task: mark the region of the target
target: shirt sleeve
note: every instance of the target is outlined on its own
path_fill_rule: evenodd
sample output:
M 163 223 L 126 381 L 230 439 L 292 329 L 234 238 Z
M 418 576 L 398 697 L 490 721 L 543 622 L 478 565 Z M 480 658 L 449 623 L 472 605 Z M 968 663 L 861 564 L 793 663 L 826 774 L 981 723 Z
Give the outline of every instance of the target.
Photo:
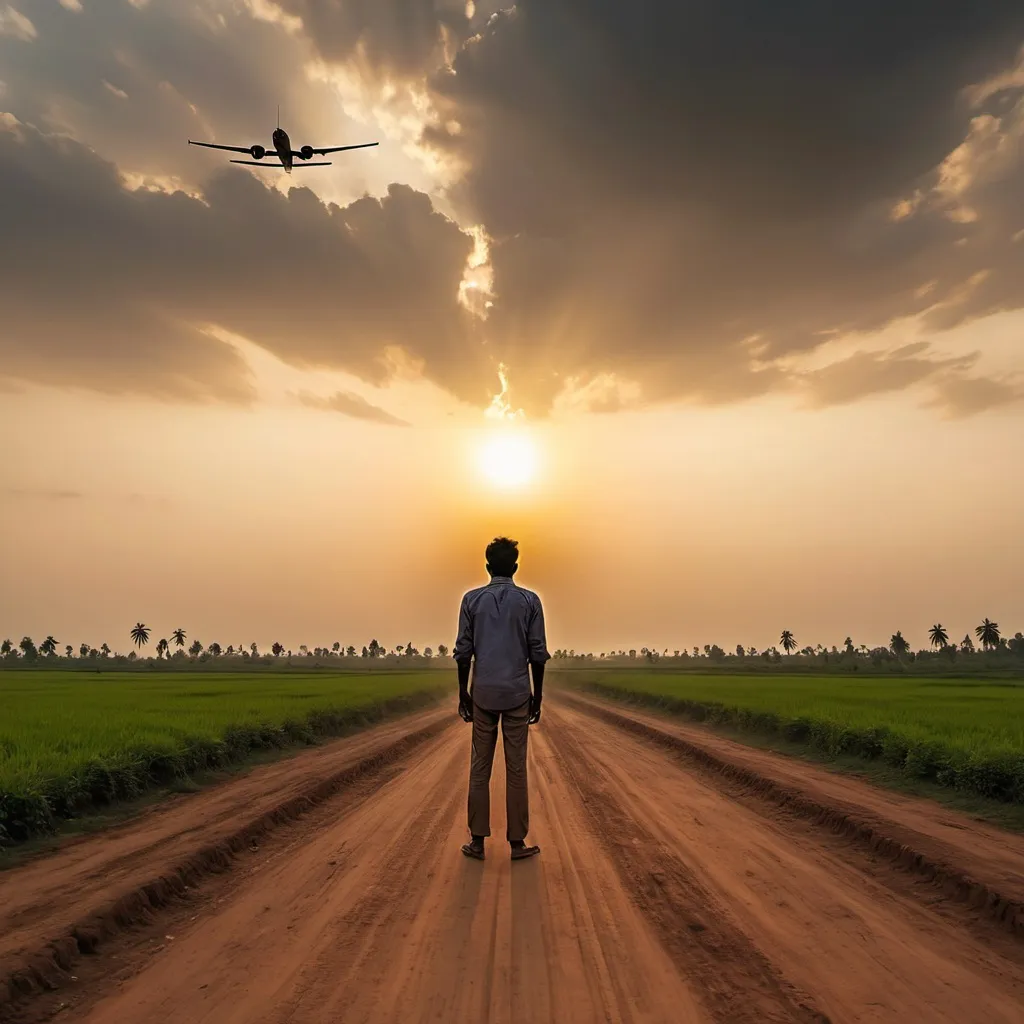
M 464 596 L 460 607 L 458 633 L 452 654 L 453 658 L 458 662 L 471 660 L 474 652 L 472 621 L 467 600 Z
M 551 657 L 546 644 L 545 626 L 543 609 L 539 598 L 535 598 L 533 612 L 528 627 L 528 638 L 529 661 L 533 663 L 544 663 Z

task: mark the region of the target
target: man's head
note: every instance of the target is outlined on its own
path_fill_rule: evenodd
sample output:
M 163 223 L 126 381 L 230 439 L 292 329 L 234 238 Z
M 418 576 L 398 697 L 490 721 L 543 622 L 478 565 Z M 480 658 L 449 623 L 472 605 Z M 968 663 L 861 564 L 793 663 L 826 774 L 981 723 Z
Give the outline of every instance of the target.
M 518 542 L 504 537 L 494 539 L 486 548 L 485 553 L 487 570 L 492 577 L 512 577 L 518 568 Z

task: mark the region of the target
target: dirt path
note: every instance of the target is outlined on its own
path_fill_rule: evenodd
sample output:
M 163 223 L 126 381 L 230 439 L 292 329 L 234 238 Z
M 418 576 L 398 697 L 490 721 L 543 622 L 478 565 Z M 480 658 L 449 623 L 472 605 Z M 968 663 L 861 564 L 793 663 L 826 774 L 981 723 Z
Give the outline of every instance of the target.
M 717 759 L 757 775 L 770 778 L 784 788 L 797 789 L 821 804 L 853 815 L 860 821 L 883 826 L 887 834 L 940 862 L 967 866 L 990 886 L 1019 904 L 1024 904 L 1024 835 L 1009 832 L 926 800 L 866 785 L 858 780 L 822 770 L 814 764 L 757 749 L 674 719 L 572 694 L 573 705 L 595 708 L 605 717 L 626 718 L 695 745 Z
M 850 842 L 742 799 L 659 745 L 557 700 L 531 735 L 532 833 L 544 850 L 536 860 L 511 865 L 503 844 L 502 762 L 496 758 L 491 842 L 485 864 L 461 858 L 469 733 L 461 724 L 425 715 L 404 727 L 420 737 L 305 813 L 279 826 L 232 858 L 233 871 L 201 880 L 198 890 L 72 968 L 79 980 L 23 1004 L 17 1014 L 27 1022 L 60 1010 L 58 1020 L 110 1024 L 153 1022 L 519 1022 L 863 1022 L 1019 1022 L 1024 1001 L 1024 944 L 1012 934 L 936 902 L 926 882 L 871 859 Z M 333 771 L 392 745 L 400 734 L 391 727 L 317 751 L 304 768 L 269 766 L 290 776 L 291 792 L 329 765 Z M 30 872 L 38 894 L 63 890 L 60 855 L 0 877 L 8 895 L 19 891 L 17 875 Z M 992 871 L 1020 872 L 1024 858 L 997 833 Z M 42 930 L 53 911 L 20 895 L 20 912 Z M 94 849 L 77 861 L 100 867 L 102 839 Z M 214 803 L 227 812 L 233 783 L 223 786 Z M 981 835 L 978 864 L 991 867 Z M 205 842 L 206 822 L 191 818 Z M 249 775 L 246 799 L 258 798 Z
M 197 794 L 176 797 L 117 827 L 68 843 L 57 852 L 0 874 L 0 1006 L 3 1001 L 2 980 L 26 958 L 67 932 L 87 927 L 99 931 L 117 897 L 135 895 L 139 888 L 194 863 L 196 875 L 210 866 L 202 861 L 220 858 L 226 863 L 230 848 L 241 845 L 240 831 L 255 835 L 274 824 L 274 820 L 293 816 L 319 797 L 329 796 L 333 782 L 340 786 L 415 747 L 417 739 L 431 736 L 451 722 L 450 712 L 438 710 L 371 728 L 350 738 L 305 751 L 294 757 L 255 769 L 246 775 Z

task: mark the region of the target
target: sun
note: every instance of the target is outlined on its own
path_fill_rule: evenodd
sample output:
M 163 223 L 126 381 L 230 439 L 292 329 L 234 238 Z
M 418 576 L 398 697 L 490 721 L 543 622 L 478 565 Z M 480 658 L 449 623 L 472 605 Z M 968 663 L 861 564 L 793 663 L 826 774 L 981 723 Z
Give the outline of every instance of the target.
M 509 489 L 522 487 L 530 483 L 536 474 L 537 462 L 536 448 L 531 438 L 523 431 L 506 430 L 486 437 L 480 445 L 478 452 L 478 465 L 481 472 L 488 481 L 496 486 Z

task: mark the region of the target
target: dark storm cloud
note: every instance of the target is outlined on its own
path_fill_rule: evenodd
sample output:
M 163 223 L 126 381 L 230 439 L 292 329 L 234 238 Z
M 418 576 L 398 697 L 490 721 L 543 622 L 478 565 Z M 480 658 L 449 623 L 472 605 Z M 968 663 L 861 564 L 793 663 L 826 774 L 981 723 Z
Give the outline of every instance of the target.
M 488 330 L 510 369 L 516 402 L 543 408 L 567 374 L 582 378 L 609 371 L 640 379 L 646 396 L 722 401 L 791 385 L 790 376 L 771 369 L 772 359 L 813 349 L 841 333 L 874 329 L 942 302 L 931 322 L 941 328 L 980 313 L 1021 304 L 1023 244 L 1012 248 L 1009 236 L 1021 221 L 1022 176 L 1007 167 L 977 200 L 973 222 L 936 198 L 937 168 L 972 132 L 972 118 L 989 113 L 1004 137 L 1020 119 L 1003 94 L 987 97 L 981 109 L 972 109 L 962 90 L 1010 67 L 1024 37 L 1024 6 L 1015 0 L 976 3 L 872 0 L 859 4 L 726 2 L 523 0 L 496 18 L 431 80 L 441 122 L 426 133 L 429 141 L 461 159 L 469 170 L 455 198 L 492 233 L 496 296 Z M 890 210 L 917 189 L 926 197 L 911 215 L 894 221 Z M 981 286 L 965 286 L 981 270 L 988 274 Z
M 295 364 L 342 367 L 378 384 L 387 374 L 380 357 L 387 345 L 402 344 L 433 380 L 472 402 L 487 404 L 498 359 L 509 365 L 513 405 L 542 413 L 570 379 L 580 388 L 612 377 L 640 382 L 644 400 L 734 401 L 791 388 L 819 405 L 912 386 L 931 388 L 940 406 L 966 413 L 1008 401 L 1014 385 L 975 377 L 924 349 L 914 356 L 870 354 L 801 376 L 798 357 L 846 333 L 868 333 L 899 317 L 925 313 L 925 326 L 940 331 L 986 313 L 1019 307 L 1024 290 L 1023 75 L 1006 74 L 1024 37 L 1024 5 L 1008 0 L 766 4 L 752 0 L 524 0 L 497 15 L 495 1 L 477 2 L 471 17 L 463 0 L 152 0 L 147 4 L 34 5 L 31 39 L 0 36 L 4 107 L 44 128 L 67 131 L 122 168 L 197 183 L 214 159 L 197 160 L 184 137 L 248 142 L 263 138 L 278 99 L 295 133 L 319 137 L 337 96 L 302 72 L 310 54 L 357 68 L 370 95 L 386 79 L 426 80 L 440 117 L 423 139 L 467 168 L 451 197 L 465 223 L 482 222 L 490 235 L 495 294 L 482 335 L 454 300 L 469 240 L 414 190 L 394 186 L 386 198 L 326 208 L 304 189 L 282 198 L 237 172 L 223 172 L 206 187 L 207 206 L 188 196 L 124 192 L 110 166 L 78 147 L 23 131 L 11 162 L 0 128 L 0 177 L 12 175 L 21 197 L 11 222 L 37 232 L 14 276 L 1 281 L 0 374 L 123 391 L 249 400 L 251 392 L 238 351 L 199 330 L 208 321 L 251 338 Z M 614 409 L 619 392 L 593 388 L 594 404 Z M 963 91 L 1001 74 L 1001 86 Z
M 410 426 L 408 422 L 394 416 L 383 409 L 374 405 L 358 394 L 340 391 L 326 397 L 305 393 L 298 396 L 301 403 L 307 407 L 337 412 L 352 417 L 395 426 Z
M 429 379 L 478 402 L 485 399 L 484 375 L 471 338 L 471 319 L 458 302 L 458 288 L 472 240 L 449 220 L 435 212 L 428 196 L 395 184 L 383 200 L 366 197 L 343 207 L 322 204 L 308 189 L 296 188 L 288 196 L 267 188 L 242 170 L 223 170 L 210 181 L 201 200 L 183 194 L 124 189 L 115 168 L 76 142 L 43 134 L 9 119 L 0 121 L 0 212 L 6 237 L 18 242 L 0 247 L 0 375 L 54 384 L 192 398 L 217 397 L 244 401 L 252 396 L 244 364 L 234 347 L 202 333 L 204 325 L 214 325 L 252 340 L 293 365 L 343 369 L 380 384 L 391 372 L 381 357 L 394 345 L 404 350 Z
M 886 0 L 840 5 L 811 0 L 769 6 L 754 0 L 703 0 L 684 4 L 663 0 L 634 5 L 617 0 L 523 0 L 457 57 L 454 75 L 439 76 L 438 87 L 470 112 L 474 104 L 502 121 L 486 125 L 492 139 L 520 122 L 519 135 L 533 136 L 543 148 L 516 150 L 517 139 L 506 139 L 506 155 L 519 154 L 511 173 L 536 165 L 549 147 L 564 156 L 553 173 L 540 163 L 532 177 L 556 180 L 559 172 L 581 174 L 588 202 L 592 194 L 724 205 L 761 218 L 859 209 L 864 203 L 891 196 L 932 167 L 962 140 L 968 122 L 958 91 L 1011 63 L 1024 37 L 1024 9 L 1014 0 L 992 0 L 968 5 L 952 0 L 909 0 L 896 6 Z M 473 117 L 468 145 L 480 142 L 480 123 Z M 478 186 L 480 199 L 496 199 Z

